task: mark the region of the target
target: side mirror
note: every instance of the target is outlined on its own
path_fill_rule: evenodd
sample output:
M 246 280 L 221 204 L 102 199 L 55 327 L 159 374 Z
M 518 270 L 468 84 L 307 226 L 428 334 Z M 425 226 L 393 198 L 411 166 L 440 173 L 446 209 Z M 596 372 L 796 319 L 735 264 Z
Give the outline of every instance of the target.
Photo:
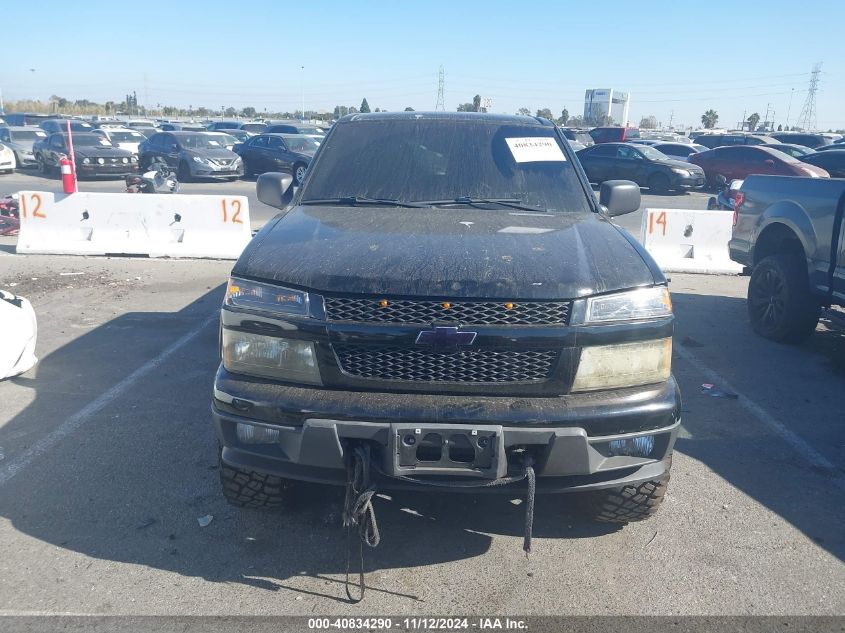
M 774 166 L 775 164 L 774 160 L 770 159 L 766 159 L 764 163 L 768 166 Z
M 258 200 L 263 203 L 276 208 L 283 209 L 289 205 L 293 197 L 293 177 L 291 174 L 276 172 L 267 172 L 259 176 L 257 180 L 256 188 Z
M 624 180 L 610 180 L 602 183 L 600 187 L 599 201 L 602 206 L 606 208 L 607 215 L 611 217 L 627 214 L 638 210 L 641 203 L 640 187 L 635 182 Z
M 720 174 L 716 176 L 716 180 L 718 184 L 720 187 L 724 187 L 727 185 L 727 181 L 726 177 Z

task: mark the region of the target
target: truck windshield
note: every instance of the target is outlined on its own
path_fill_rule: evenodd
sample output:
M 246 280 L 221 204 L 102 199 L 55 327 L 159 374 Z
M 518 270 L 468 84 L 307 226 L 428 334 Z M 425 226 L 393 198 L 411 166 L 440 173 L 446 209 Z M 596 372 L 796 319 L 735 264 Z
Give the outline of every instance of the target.
M 552 128 L 491 120 L 467 120 L 422 119 L 365 120 L 339 124 L 327 140 L 303 193 L 302 202 L 348 198 L 390 200 L 406 203 L 433 201 L 482 200 L 505 200 L 545 212 L 586 213 L 592 211 L 587 194 Z

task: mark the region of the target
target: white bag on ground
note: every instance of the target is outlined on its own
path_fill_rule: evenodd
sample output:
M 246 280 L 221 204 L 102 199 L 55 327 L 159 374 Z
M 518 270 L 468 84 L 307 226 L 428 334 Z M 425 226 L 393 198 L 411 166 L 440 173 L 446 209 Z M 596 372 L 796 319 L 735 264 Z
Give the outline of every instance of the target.
M 0 380 L 21 374 L 35 365 L 38 359 L 34 356 L 37 334 L 37 324 L 35 312 L 28 300 L 6 291 L 0 290 Z

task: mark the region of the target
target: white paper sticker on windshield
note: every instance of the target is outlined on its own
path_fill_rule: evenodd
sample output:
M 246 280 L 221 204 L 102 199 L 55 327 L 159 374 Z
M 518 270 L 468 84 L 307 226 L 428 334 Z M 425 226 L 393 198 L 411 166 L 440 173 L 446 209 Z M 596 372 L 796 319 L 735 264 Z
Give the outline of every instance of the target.
M 555 161 L 559 162 L 566 160 L 560 147 L 553 137 L 523 137 L 519 138 L 507 138 L 505 139 L 510 149 L 516 163 L 532 162 Z

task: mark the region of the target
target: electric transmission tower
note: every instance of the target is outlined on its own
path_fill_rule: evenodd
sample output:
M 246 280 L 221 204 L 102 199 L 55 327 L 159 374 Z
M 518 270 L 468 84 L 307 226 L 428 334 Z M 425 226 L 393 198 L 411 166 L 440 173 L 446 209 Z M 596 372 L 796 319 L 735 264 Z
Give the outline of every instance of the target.
M 438 90 L 435 111 L 445 111 L 444 93 L 445 91 L 445 73 L 444 68 L 442 65 L 439 67 Z
M 816 93 L 818 89 L 820 75 L 822 63 L 820 62 L 815 64 L 812 70 L 807 95 L 799 117 L 799 124 L 802 129 L 806 131 L 815 130 L 817 126 L 816 113 Z

